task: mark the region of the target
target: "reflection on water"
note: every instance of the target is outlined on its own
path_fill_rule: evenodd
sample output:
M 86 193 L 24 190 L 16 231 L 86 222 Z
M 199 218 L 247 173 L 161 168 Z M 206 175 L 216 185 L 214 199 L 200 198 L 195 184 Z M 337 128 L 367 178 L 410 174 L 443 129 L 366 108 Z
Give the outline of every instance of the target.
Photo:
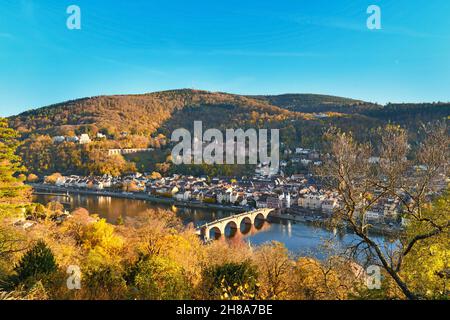
M 231 223 L 226 226 L 225 231 L 225 235 L 221 235 L 220 232 L 216 232 L 216 228 L 210 229 L 210 238 L 217 240 L 225 240 L 223 239 L 237 241 L 244 240 L 253 236 L 259 233 L 264 232 L 270 229 L 272 224 L 266 221 L 262 220 L 256 219 L 255 224 L 243 223 L 239 226 L 232 226 Z
M 193 223 L 197 226 L 209 222 L 234 214 L 234 212 L 210 209 L 195 209 L 180 207 L 176 207 L 172 205 L 161 204 L 157 204 L 141 200 L 114 198 L 101 196 L 72 195 L 69 203 L 65 197 L 41 195 L 35 196 L 35 201 L 45 204 L 51 201 L 57 201 L 63 203 L 69 211 L 78 208 L 85 208 L 92 214 L 97 214 L 109 222 L 114 224 L 120 216 L 125 217 L 135 217 L 149 209 L 159 209 L 170 210 L 176 213 L 182 220 L 184 224 Z
M 336 230 L 328 230 L 307 224 L 281 220 L 271 218 L 270 222 L 258 221 L 253 225 L 243 224 L 237 228 L 226 227 L 225 236 L 217 235 L 218 240 L 236 242 L 246 241 L 253 245 L 257 245 L 272 241 L 277 241 L 283 243 L 293 253 L 297 255 L 310 255 L 321 259 L 328 255 L 323 246 L 325 241 L 330 240 L 331 247 L 329 248 L 332 252 L 342 251 L 345 246 L 354 243 L 357 239 L 356 235 L 336 232 Z M 123 199 L 99 196 L 73 195 L 69 203 L 64 197 L 44 196 L 35 196 L 35 201 L 45 204 L 51 201 L 58 201 L 62 203 L 70 210 L 82 207 L 87 209 L 92 214 L 97 214 L 111 223 L 116 223 L 119 216 L 126 217 L 134 217 L 149 209 L 158 209 L 173 210 L 184 224 L 193 223 L 197 226 L 234 214 L 233 212 L 213 209 L 194 209 L 161 204 L 156 204 L 141 200 Z M 377 241 L 382 241 L 380 237 Z

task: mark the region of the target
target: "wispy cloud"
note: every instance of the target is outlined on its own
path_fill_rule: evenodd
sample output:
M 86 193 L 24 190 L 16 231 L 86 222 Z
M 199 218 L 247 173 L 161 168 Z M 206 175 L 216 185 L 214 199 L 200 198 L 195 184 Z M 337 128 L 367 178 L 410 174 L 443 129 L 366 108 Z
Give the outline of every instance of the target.
M 133 50 L 142 54 L 150 54 L 182 56 L 232 56 L 255 57 L 326 57 L 331 55 L 322 53 L 312 52 L 290 51 L 277 51 L 255 50 L 233 49 L 225 49 L 203 50 L 198 50 L 179 48 L 175 49 L 171 48 L 161 48 L 157 49 Z
M 305 17 L 302 17 L 294 19 L 298 24 L 316 26 L 320 27 L 336 29 L 359 32 L 372 32 L 366 27 L 365 20 L 362 20 L 361 23 L 356 23 L 342 20 L 338 19 L 329 19 Z M 391 25 L 384 23 L 381 30 L 377 31 L 389 35 L 396 35 L 415 38 L 449 39 L 450 39 L 450 35 L 435 34 L 409 29 L 409 28 Z
M 257 51 L 249 50 L 251 51 L 243 50 L 214 50 L 205 52 L 205 54 L 210 55 L 238 56 L 246 56 L 253 57 L 251 56 L 264 57 L 321 57 L 325 55 L 323 54 L 314 53 L 308 52 L 284 51 L 263 51 L 261 50 Z
M 11 33 L 1 32 L 0 33 L 0 38 L 14 39 L 14 37 Z

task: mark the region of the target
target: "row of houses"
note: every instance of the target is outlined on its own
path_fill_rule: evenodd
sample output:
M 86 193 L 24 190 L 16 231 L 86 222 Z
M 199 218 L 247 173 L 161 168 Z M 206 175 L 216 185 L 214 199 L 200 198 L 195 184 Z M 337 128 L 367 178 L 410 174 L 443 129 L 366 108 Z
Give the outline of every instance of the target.
M 303 209 L 318 210 L 329 215 L 335 212 L 340 207 L 341 202 L 337 193 L 329 191 L 318 191 L 313 187 L 301 189 L 297 201 L 297 205 Z M 372 205 L 371 205 L 369 209 L 364 210 L 364 219 L 368 222 L 374 222 L 376 223 L 397 220 L 401 212 L 401 205 L 398 200 L 395 200 L 391 198 L 382 198 Z
M 279 177 L 270 178 L 258 177 L 237 180 L 224 178 L 225 179 L 174 175 L 170 177 L 165 177 L 155 180 L 140 173 L 122 177 L 112 177 L 107 175 L 100 177 L 81 177 L 77 176 L 59 177 L 55 184 L 60 186 L 95 190 L 99 191 L 107 189 L 121 191 L 144 192 L 151 195 L 174 198 L 179 201 L 199 201 L 213 203 L 264 208 L 274 208 L 278 209 L 289 208 L 295 203 L 294 197 L 298 196 L 300 188 L 309 181 L 302 176 L 294 177 L 296 179 Z M 133 186 L 130 190 L 125 187 Z
M 293 149 L 285 148 L 284 150 L 284 154 L 287 155 L 302 156 L 306 158 L 311 160 L 315 160 L 320 159 L 320 153 L 316 150 L 305 148 L 299 147 L 297 147 Z
M 114 155 L 122 155 L 138 153 L 145 152 L 150 152 L 154 150 L 153 148 L 131 148 L 127 149 L 110 149 L 108 150 L 108 154 L 109 156 Z
M 127 185 L 133 184 L 137 191 L 145 191 L 146 182 L 147 180 L 140 173 L 135 174 L 123 177 L 113 177 L 109 175 L 105 175 L 101 177 L 82 177 L 74 175 L 70 176 L 62 176 L 56 179 L 55 185 L 70 188 L 91 189 L 99 191 L 107 189 L 120 189 Z
M 338 206 L 338 198 L 335 194 L 313 193 L 302 194 L 300 197 L 299 195 L 297 202 L 299 207 L 314 210 L 320 210 L 325 213 L 332 214 Z
M 66 187 L 91 189 L 99 191 L 104 190 L 110 190 L 146 193 L 153 196 L 164 197 L 186 202 L 192 201 L 259 208 L 287 209 L 297 207 L 313 211 L 320 211 L 330 215 L 340 207 L 340 201 L 337 193 L 321 189 L 310 175 L 296 174 L 289 177 L 278 177 L 270 178 L 256 177 L 245 179 L 212 178 L 175 175 L 158 179 L 154 179 L 139 173 L 131 175 L 120 177 L 113 177 L 106 175 L 99 177 L 81 177 L 77 176 L 59 177 L 56 181 L 56 185 Z M 389 199 L 381 199 L 365 213 L 364 218 L 369 222 L 381 222 L 387 219 L 395 220 L 398 216 L 401 208 L 399 203 Z

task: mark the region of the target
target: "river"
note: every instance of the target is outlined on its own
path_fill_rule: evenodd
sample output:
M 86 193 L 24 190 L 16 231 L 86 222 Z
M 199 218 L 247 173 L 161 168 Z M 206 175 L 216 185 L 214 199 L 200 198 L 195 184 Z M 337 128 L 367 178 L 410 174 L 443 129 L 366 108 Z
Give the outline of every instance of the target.
M 253 245 L 257 245 L 272 241 L 277 241 L 283 243 L 291 253 L 297 256 L 303 255 L 312 256 L 321 259 L 330 254 L 329 250 L 340 251 L 349 244 L 353 243 L 358 239 L 355 235 L 347 233 L 337 233 L 329 230 L 304 223 L 271 219 L 270 222 L 262 222 L 246 230 L 238 230 L 226 241 L 245 241 Z M 88 195 L 82 195 L 72 194 L 70 201 L 64 197 L 41 195 L 35 196 L 35 201 L 44 204 L 53 201 L 58 201 L 64 204 L 69 211 L 81 207 L 86 209 L 92 214 L 97 214 L 111 223 L 116 223 L 119 216 L 126 217 L 133 217 L 149 209 L 164 209 L 174 211 L 184 224 L 193 223 L 197 226 L 234 214 L 233 212 L 214 209 L 203 209 L 179 208 L 169 205 L 152 203 L 142 200 L 127 199 Z M 232 231 L 226 229 L 228 237 Z M 326 242 L 328 250 L 324 248 Z M 382 237 L 376 239 L 381 241 Z

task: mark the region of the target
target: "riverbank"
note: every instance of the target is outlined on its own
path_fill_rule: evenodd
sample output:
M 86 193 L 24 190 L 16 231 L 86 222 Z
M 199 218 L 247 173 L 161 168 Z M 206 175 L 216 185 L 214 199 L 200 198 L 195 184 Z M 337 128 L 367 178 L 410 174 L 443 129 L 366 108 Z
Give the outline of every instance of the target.
M 318 218 L 299 215 L 294 214 L 284 213 L 276 212 L 278 213 L 272 213 L 272 217 L 282 220 L 296 222 L 300 223 L 311 224 L 322 228 L 329 229 L 328 221 L 330 221 L 326 218 Z M 371 225 L 369 232 L 370 234 L 380 236 L 398 237 L 401 234 L 402 230 L 397 228 L 392 228 L 385 226 Z M 345 226 L 345 232 L 352 232 L 351 228 Z
M 96 196 L 100 196 L 116 198 L 147 201 L 158 204 L 174 205 L 178 207 L 183 207 L 197 209 L 211 209 L 235 212 L 243 212 L 249 210 L 249 208 L 238 206 L 228 206 L 217 204 L 207 203 L 192 201 L 187 202 L 182 201 L 178 201 L 172 198 L 166 198 L 149 195 L 149 194 L 140 192 L 130 193 L 121 192 L 92 190 L 77 188 L 71 188 L 45 184 L 28 183 L 36 191 L 41 191 L 53 193 L 57 196 L 56 193 L 89 195 Z
M 34 198 L 36 202 L 45 205 L 52 201 L 62 201 L 69 213 L 78 208 L 83 208 L 112 224 L 116 224 L 119 218 L 124 219 L 137 217 L 148 210 L 170 210 L 177 216 L 184 225 L 199 226 L 236 214 L 230 211 L 211 209 L 195 209 L 173 206 L 165 200 L 153 202 L 142 200 L 140 195 L 113 195 L 112 197 L 87 190 L 80 190 L 70 193 L 70 200 L 63 197 L 68 195 L 62 189 L 50 188 L 46 187 L 47 192 L 40 188 Z M 289 219 L 278 219 L 269 215 L 268 221 L 243 232 L 236 232 L 231 241 L 241 241 L 248 242 L 255 246 L 274 241 L 283 243 L 290 252 L 295 255 L 312 255 L 318 259 L 323 259 L 327 255 L 323 251 L 323 240 L 332 240 L 336 248 L 344 248 L 358 239 L 352 232 L 348 232 L 345 228 L 339 229 L 330 228 L 326 223 L 299 221 L 299 217 Z M 378 241 L 384 241 L 383 237 L 373 236 Z M 49 194 L 39 195 L 39 193 L 46 193 L 50 190 Z
M 144 193 L 138 193 L 90 190 L 87 189 L 62 187 L 53 185 L 31 183 L 29 184 L 36 192 L 48 192 L 48 195 L 53 194 L 56 196 L 75 194 L 91 196 L 101 196 L 121 199 L 140 200 L 147 201 L 151 203 L 158 204 L 173 205 L 177 207 L 182 207 L 194 209 L 209 209 L 226 211 L 239 213 L 251 210 L 252 209 L 238 206 L 230 206 L 192 201 L 186 202 L 178 201 L 172 198 L 166 198 L 154 196 Z M 305 215 L 288 213 L 278 213 L 272 213 L 273 217 L 281 220 L 313 225 L 329 230 L 328 219 L 323 217 L 314 217 Z M 399 236 L 401 230 L 390 228 L 387 226 L 378 226 L 372 225 L 370 229 L 370 234 L 393 237 Z M 345 232 L 352 232 L 347 226 Z

